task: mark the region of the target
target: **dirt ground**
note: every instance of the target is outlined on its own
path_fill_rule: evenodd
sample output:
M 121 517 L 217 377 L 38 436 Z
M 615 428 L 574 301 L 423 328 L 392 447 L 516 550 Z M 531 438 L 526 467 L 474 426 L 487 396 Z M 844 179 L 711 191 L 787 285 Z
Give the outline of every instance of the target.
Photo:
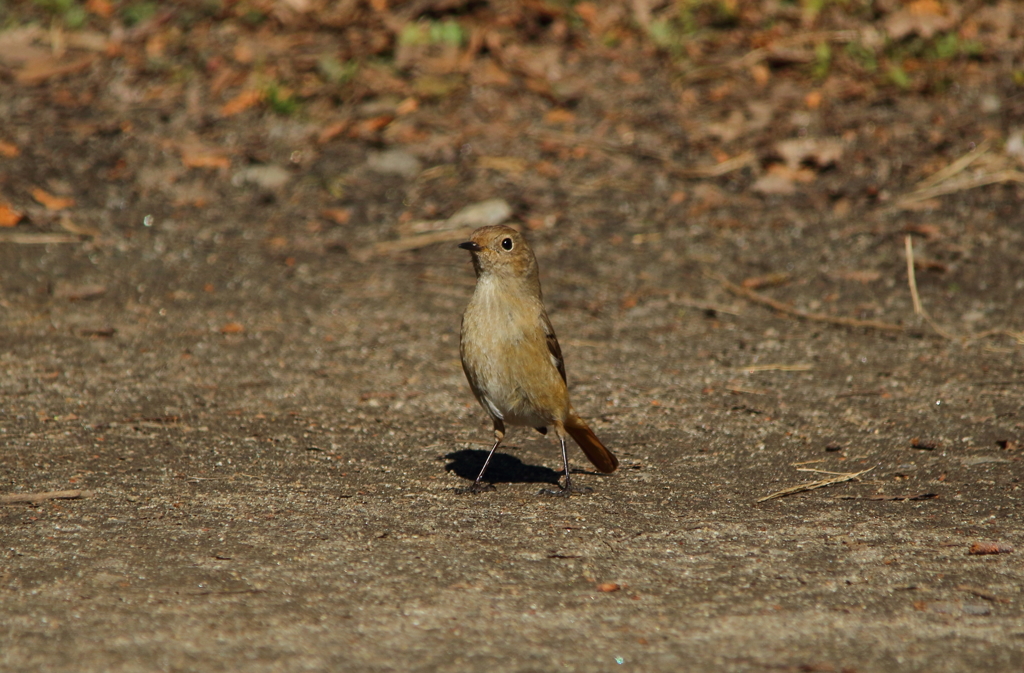
M 0 495 L 82 490 L 82 497 L 0 505 L 0 671 L 1024 671 L 1024 464 L 1024 214 L 1024 10 L 1014 3 L 627 3 L 623 4 L 307 2 L 180 3 L 169 11 L 94 0 L 84 4 L 0 3 L 0 148 Z M 573 446 L 574 480 L 593 491 L 566 499 L 537 494 L 561 475 L 554 440 L 516 428 L 488 472 L 496 491 L 462 496 L 490 448 L 490 423 L 471 395 L 458 362 L 458 322 L 475 282 L 462 232 L 491 217 L 520 225 L 536 249 L 549 313 L 563 347 L 574 405 L 622 462 L 618 473 L 597 475 Z M 442 37 L 455 24 L 462 38 L 422 45 L 402 31 L 410 24 Z M 851 479 L 763 501 L 771 493 L 841 475 Z

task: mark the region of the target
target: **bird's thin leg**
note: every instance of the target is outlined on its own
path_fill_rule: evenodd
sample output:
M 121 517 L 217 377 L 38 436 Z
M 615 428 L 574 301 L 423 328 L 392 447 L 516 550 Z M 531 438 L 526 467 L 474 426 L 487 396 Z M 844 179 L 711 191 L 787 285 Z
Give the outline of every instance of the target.
M 571 492 L 571 481 L 569 464 L 567 458 L 566 443 L 564 435 L 560 437 L 561 450 L 563 461 L 565 480 L 564 491 L 567 493 Z
M 474 492 L 472 493 L 494 490 L 494 486 L 490 484 L 486 484 L 482 482 L 486 470 L 496 450 L 500 444 L 505 434 L 503 424 L 499 419 L 494 419 L 494 433 L 495 441 L 481 469 L 472 486 L 460 492 Z
M 559 425 L 555 425 L 555 429 L 559 439 L 562 456 L 565 479 L 564 487 L 557 489 L 542 489 L 539 494 L 567 497 L 574 493 L 588 493 L 591 489 L 584 487 L 574 490 L 572 485 L 571 476 L 566 447 L 566 436 L 563 426 Z
M 495 442 L 490 451 L 482 467 L 471 488 L 473 491 L 488 490 L 488 486 L 484 486 L 482 483 L 483 476 L 494 454 L 502 439 L 502 437 L 497 437 Z
M 566 497 L 572 494 L 572 485 L 566 447 L 566 439 L 564 433 L 557 428 L 558 434 L 562 454 L 565 479 L 565 486 L 557 489 L 542 489 L 539 494 Z

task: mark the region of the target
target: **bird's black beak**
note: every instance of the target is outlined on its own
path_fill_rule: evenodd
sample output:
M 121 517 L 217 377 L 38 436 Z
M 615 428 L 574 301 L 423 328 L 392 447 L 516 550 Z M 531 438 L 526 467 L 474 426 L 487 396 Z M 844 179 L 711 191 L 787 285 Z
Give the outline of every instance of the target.
M 472 252 L 479 252 L 484 248 L 477 243 L 472 241 L 468 241 L 459 244 L 458 247 Z

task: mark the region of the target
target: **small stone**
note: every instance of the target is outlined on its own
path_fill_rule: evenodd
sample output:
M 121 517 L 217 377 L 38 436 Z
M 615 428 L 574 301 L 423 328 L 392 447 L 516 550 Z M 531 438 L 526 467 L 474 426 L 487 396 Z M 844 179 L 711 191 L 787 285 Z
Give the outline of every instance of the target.
M 246 184 L 252 184 L 267 190 L 275 190 L 285 185 L 291 178 L 291 173 L 283 167 L 275 165 L 255 165 L 240 170 L 232 177 L 232 182 L 235 186 L 240 187 Z
M 1002 102 L 998 96 L 994 94 L 986 94 L 981 96 L 979 103 L 979 107 L 982 113 L 987 114 L 993 114 L 999 112 L 1002 107 Z
M 422 162 L 407 151 L 397 149 L 368 152 L 366 167 L 371 171 L 386 175 L 396 175 L 410 179 L 416 177 L 422 170 Z
M 963 603 L 962 609 L 965 614 L 972 615 L 987 615 L 991 613 L 991 607 L 987 605 L 979 603 Z
M 447 224 L 448 228 L 469 227 L 474 228 L 501 224 L 509 219 L 512 213 L 512 209 L 508 202 L 500 198 L 486 200 L 465 206 L 448 219 Z

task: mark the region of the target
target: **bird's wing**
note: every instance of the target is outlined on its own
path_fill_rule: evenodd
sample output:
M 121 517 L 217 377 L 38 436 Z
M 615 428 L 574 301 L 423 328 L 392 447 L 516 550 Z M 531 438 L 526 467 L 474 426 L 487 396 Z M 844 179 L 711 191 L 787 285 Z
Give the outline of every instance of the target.
M 555 332 L 546 313 L 542 313 L 541 315 L 546 341 L 547 348 L 553 364 L 557 369 L 564 383 L 566 382 L 566 376 L 563 357 Z

